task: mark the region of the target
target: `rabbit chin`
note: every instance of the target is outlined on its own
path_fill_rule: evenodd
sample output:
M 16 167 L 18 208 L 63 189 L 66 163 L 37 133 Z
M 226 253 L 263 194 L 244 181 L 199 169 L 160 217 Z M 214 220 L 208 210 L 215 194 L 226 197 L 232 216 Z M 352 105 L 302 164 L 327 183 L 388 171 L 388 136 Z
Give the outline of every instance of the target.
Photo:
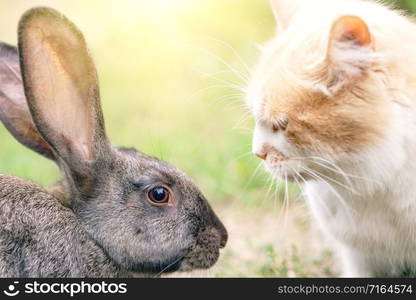
M 218 239 L 212 231 L 208 229 L 199 234 L 197 243 L 191 250 L 184 258 L 178 271 L 189 271 L 197 269 L 207 269 L 213 266 L 217 261 L 220 255 L 220 247 Z
M 178 271 L 182 272 L 191 271 L 197 269 L 207 269 L 213 266 L 217 261 L 220 255 L 219 248 L 214 246 L 200 245 L 196 245 L 189 253 L 185 255 L 181 255 L 167 259 L 163 261 L 157 262 L 150 262 L 140 263 L 136 264 L 133 268 L 134 272 L 141 274 L 155 274 L 155 276 L 159 276 L 165 273 L 170 273 Z
M 207 227 L 200 230 L 196 235 L 196 239 L 193 244 L 193 245 L 188 248 L 184 248 L 178 252 L 167 255 L 162 259 L 156 260 L 152 262 L 140 262 L 133 265 L 132 271 L 143 274 L 156 274 L 157 277 L 163 273 L 171 273 L 177 271 L 183 272 L 198 269 L 207 269 L 213 266 L 217 261 L 220 255 L 220 248 L 226 245 L 218 239 L 218 234 L 212 227 Z
M 171 273 L 180 270 L 183 260 L 184 262 L 184 257 L 183 255 L 175 257 L 169 258 L 163 261 L 155 262 L 146 262 L 138 263 L 131 269 L 133 269 L 135 273 L 142 274 L 155 274 L 153 275 L 158 276 L 164 273 Z

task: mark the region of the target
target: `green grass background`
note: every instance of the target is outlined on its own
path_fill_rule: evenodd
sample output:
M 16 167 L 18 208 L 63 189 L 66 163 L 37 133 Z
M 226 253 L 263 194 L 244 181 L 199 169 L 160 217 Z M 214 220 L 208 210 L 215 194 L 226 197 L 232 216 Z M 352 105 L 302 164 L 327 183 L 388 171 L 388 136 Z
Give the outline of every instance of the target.
M 249 72 L 259 55 L 257 46 L 272 36 L 274 31 L 274 20 L 267 0 L 124 0 L 120 1 L 106 0 L 54 0 L 0 0 L 0 40 L 16 45 L 16 29 L 19 18 L 25 10 L 34 6 L 51 6 L 61 11 L 77 24 L 84 34 L 94 57 L 100 80 L 102 103 L 108 133 L 113 143 L 119 146 L 132 146 L 180 167 L 196 181 L 216 209 L 277 211 L 280 206 L 282 188 L 276 190 L 276 197 L 267 195 L 268 177 L 262 170 L 255 173 L 259 161 L 250 154 L 252 120 L 245 110 L 241 88 L 245 87 Z M 0 125 L 0 172 L 11 174 L 46 185 L 52 185 L 59 177 L 59 173 L 54 164 L 18 144 L 4 128 Z M 268 258 L 263 264 L 254 266 L 244 273 L 223 260 L 224 269 L 216 276 L 288 276 L 284 265 L 271 246 L 267 244 L 257 252 Z M 294 275 L 305 276 L 306 259 L 290 256 L 289 261 L 294 260 L 299 269 Z M 403 8 L 416 11 L 416 0 L 394 1 Z M 292 185 L 289 190 L 293 196 L 298 189 Z M 315 264 L 323 264 L 319 258 Z

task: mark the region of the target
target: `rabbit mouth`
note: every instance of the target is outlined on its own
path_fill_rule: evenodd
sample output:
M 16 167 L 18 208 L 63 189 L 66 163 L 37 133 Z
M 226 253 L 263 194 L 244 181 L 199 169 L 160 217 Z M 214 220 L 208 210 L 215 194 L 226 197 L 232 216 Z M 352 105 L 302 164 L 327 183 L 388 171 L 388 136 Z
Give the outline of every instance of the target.
M 179 267 L 178 271 L 182 272 L 189 271 L 197 269 L 207 269 L 213 266 L 217 261 L 220 255 L 219 247 L 207 249 L 197 246 L 184 258 Z
M 198 240 L 188 253 L 184 258 L 182 262 L 178 271 L 190 271 L 196 269 L 207 269 L 213 266 L 217 261 L 220 255 L 220 250 L 221 246 L 216 236 L 212 234 L 208 231 L 204 231 L 201 235 L 200 233 Z
M 135 272 L 143 274 L 155 274 L 160 275 L 163 273 L 171 273 L 177 271 L 181 268 L 182 263 L 185 258 L 184 256 L 178 256 L 180 257 L 175 257 L 167 260 L 163 262 L 156 262 L 154 263 L 150 262 L 146 262 L 137 264 L 134 268 Z

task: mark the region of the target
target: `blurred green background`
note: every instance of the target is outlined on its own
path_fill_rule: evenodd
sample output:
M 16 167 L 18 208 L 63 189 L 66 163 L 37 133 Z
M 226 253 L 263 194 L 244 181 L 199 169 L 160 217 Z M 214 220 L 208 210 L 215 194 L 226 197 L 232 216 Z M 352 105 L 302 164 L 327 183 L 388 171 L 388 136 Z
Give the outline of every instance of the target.
M 50 6 L 59 10 L 76 23 L 84 34 L 95 59 L 100 81 L 102 102 L 108 134 L 116 146 L 132 146 L 176 165 L 195 179 L 229 229 L 231 238 L 229 246 L 215 270 L 200 276 L 324 276 L 333 274 L 330 267 L 330 255 L 320 248 L 320 254 L 311 258 L 299 253 L 294 242 L 289 244 L 289 250 L 276 250 L 272 233 L 280 230 L 280 223 L 274 222 L 280 215 L 284 189 L 278 185 L 274 186 L 250 152 L 252 121 L 244 106 L 243 95 L 251 69 L 258 56 L 257 46 L 272 36 L 274 31 L 274 20 L 267 0 L 124 0 L 120 1 L 104 0 L 54 0 L 0 0 L 0 40 L 16 45 L 16 29 L 19 18 L 26 9 L 36 6 Z M 60 177 L 54 164 L 18 144 L 4 128 L 0 125 L 0 173 L 8 173 L 46 185 L 51 185 Z M 416 11 L 416 0 L 392 1 L 401 8 Z M 309 218 L 302 216 L 294 221 L 301 231 L 307 231 Z M 295 201 L 298 188 L 291 186 L 289 190 L 290 197 Z M 255 238 L 260 236 L 264 238 L 260 241 Z

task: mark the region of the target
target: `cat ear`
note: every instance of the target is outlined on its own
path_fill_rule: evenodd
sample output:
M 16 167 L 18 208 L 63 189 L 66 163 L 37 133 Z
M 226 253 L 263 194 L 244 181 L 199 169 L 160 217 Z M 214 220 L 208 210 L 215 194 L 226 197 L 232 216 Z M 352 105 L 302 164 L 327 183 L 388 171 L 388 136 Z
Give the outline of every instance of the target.
M 280 28 L 286 28 L 290 22 L 290 21 L 292 17 L 300 7 L 301 6 L 303 2 L 307 2 L 307 0 L 270 0 L 270 4 L 276 20 L 279 29 Z
M 329 38 L 327 55 L 328 71 L 328 89 L 333 93 L 352 85 L 365 76 L 369 68 L 374 63 L 375 54 L 373 47 L 373 43 L 371 34 L 367 25 L 361 18 L 354 16 L 342 16 L 333 23 Z

